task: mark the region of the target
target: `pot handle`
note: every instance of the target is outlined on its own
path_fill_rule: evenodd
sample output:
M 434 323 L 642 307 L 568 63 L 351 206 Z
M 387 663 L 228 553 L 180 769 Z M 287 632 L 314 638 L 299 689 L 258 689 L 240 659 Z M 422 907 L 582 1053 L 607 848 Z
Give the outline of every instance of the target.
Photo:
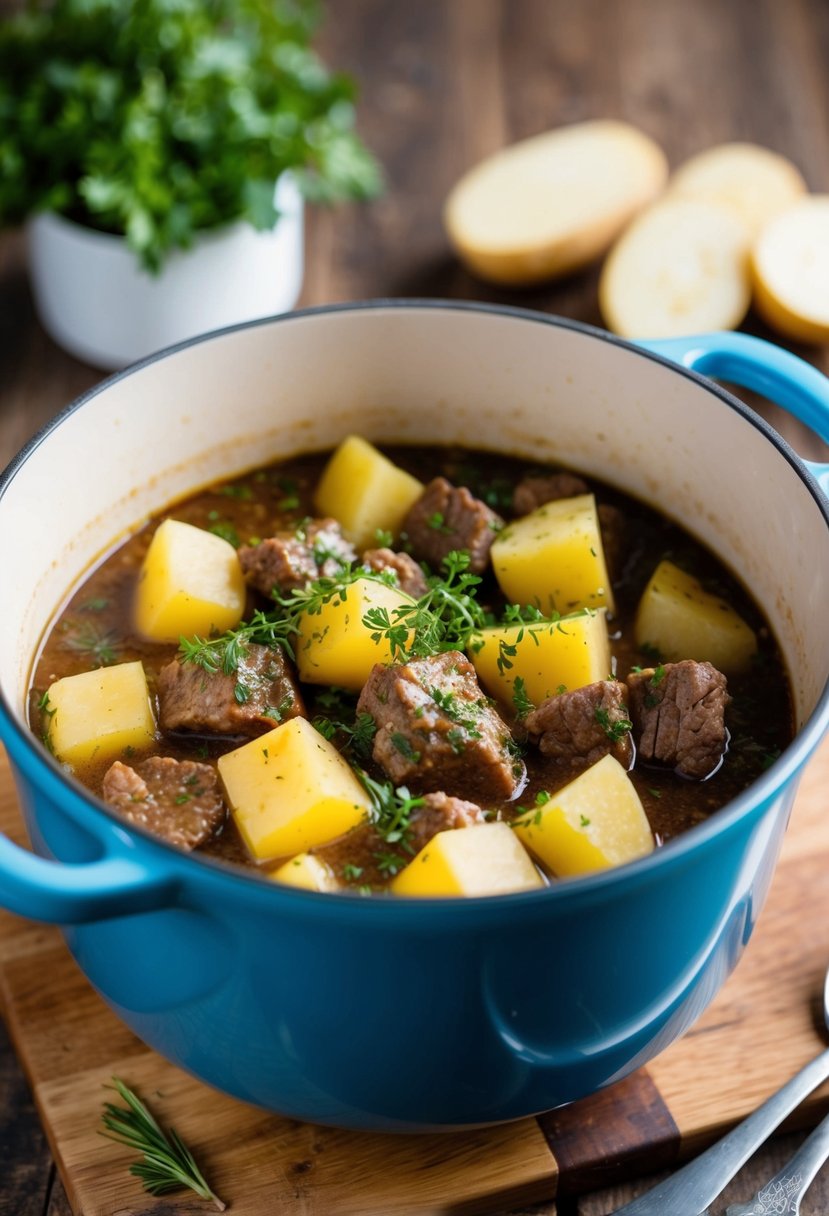
M 760 393 L 792 414 L 812 430 L 825 442 L 829 443 L 829 379 L 809 363 L 776 345 L 750 335 L 731 332 L 714 332 L 687 337 L 638 342 L 638 346 L 700 374 L 734 383 Z M 829 496 L 829 463 L 804 461 L 823 491 Z
M 45 859 L 18 846 L 0 833 L 0 905 L 17 914 L 35 920 L 66 925 L 92 922 L 156 909 L 168 905 L 175 898 L 176 879 L 155 867 L 151 870 L 133 857 L 108 857 L 82 864 L 68 864 Z

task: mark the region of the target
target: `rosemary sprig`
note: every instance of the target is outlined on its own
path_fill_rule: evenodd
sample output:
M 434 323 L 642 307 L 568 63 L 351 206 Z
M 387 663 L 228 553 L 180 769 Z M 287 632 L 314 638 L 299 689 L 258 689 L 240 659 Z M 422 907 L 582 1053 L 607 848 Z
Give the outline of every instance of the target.
M 94 621 L 81 621 L 74 629 L 67 632 L 63 640 L 63 645 L 68 649 L 79 654 L 89 655 L 97 667 L 115 664 L 118 657 L 119 639 L 114 630 L 104 630 Z
M 126 1108 L 105 1101 L 102 1122 L 105 1130 L 99 1134 L 134 1149 L 142 1154 L 143 1160 L 130 1165 L 130 1173 L 139 1178 L 145 1190 L 154 1195 L 160 1195 L 187 1188 L 206 1200 L 210 1200 L 219 1211 L 226 1211 L 226 1205 L 211 1189 L 197 1165 L 191 1153 L 174 1129 L 164 1132 L 140 1098 L 120 1078 L 112 1077 L 112 1087 L 126 1104 Z

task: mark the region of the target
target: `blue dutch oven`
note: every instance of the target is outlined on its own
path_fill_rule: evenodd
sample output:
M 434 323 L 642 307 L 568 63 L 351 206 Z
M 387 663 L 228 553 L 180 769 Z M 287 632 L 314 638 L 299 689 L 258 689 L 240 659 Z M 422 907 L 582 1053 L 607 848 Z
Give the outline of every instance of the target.
M 829 466 L 809 465 L 747 407 L 705 378 L 707 374 L 763 391 L 829 441 L 829 382 L 795 357 L 743 334 L 717 334 L 639 348 L 584 326 L 518 310 L 452 303 L 382 302 L 306 312 L 224 331 L 169 350 L 103 383 L 67 409 L 26 447 L 0 480 L 0 567 L 3 571 L 0 730 L 11 760 L 34 853 L 0 839 L 0 903 L 23 916 L 58 923 L 89 981 L 138 1036 L 177 1064 L 234 1096 L 298 1118 L 363 1129 L 444 1129 L 516 1118 L 573 1100 L 630 1073 L 687 1029 L 711 1000 L 739 958 L 765 898 L 800 774 L 829 725 Z M 172 848 L 120 821 L 49 757 L 25 725 L 26 686 L 40 638 L 66 593 L 120 534 L 191 489 L 297 452 L 330 447 L 352 430 L 380 441 L 459 443 L 572 465 L 656 505 L 717 551 L 761 602 L 781 643 L 790 672 L 799 733 L 761 780 L 704 823 L 642 861 L 536 892 L 475 900 L 366 899 L 293 890 Z

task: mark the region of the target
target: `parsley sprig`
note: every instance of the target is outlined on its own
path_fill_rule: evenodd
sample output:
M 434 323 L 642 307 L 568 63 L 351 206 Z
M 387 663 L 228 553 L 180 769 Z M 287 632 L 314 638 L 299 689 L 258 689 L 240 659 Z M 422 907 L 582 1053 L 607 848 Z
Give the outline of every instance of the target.
M 54 210 L 94 229 L 124 235 L 145 268 L 156 272 L 173 249 L 189 247 L 197 233 L 242 218 L 259 230 L 272 229 L 279 216 L 274 204 L 274 184 L 281 172 L 291 168 L 306 198 L 316 201 L 370 197 L 380 189 L 380 168 L 354 132 L 353 82 L 346 76 L 329 72 L 309 45 L 321 8 L 314 0 L 268 3 L 257 0 L 147 0 L 134 4 L 104 0 L 33 0 L 23 12 L 0 21 L 0 224 L 14 224 L 39 211 Z

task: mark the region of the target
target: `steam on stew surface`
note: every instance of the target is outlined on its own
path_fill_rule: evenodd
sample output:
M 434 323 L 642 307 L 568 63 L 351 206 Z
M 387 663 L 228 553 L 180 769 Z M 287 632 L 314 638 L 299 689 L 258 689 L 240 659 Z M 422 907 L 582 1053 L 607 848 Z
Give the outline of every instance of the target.
M 332 454 L 290 460 L 200 493 L 149 522 L 93 571 L 55 622 L 36 664 L 30 710 L 32 727 L 61 761 L 117 814 L 180 847 L 259 869 L 270 880 L 319 890 L 412 895 L 480 895 L 527 889 L 639 858 L 709 816 L 759 775 L 792 737 L 791 698 L 780 655 L 760 610 L 714 556 L 664 517 L 590 479 L 500 456 L 452 448 L 376 448 L 354 436 Z

